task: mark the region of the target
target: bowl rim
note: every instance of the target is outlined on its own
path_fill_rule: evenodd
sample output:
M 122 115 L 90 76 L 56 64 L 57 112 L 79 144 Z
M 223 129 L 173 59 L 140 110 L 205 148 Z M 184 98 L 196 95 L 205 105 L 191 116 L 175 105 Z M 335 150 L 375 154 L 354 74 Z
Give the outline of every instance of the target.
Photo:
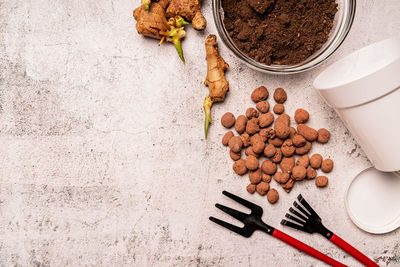
M 267 65 L 259 62 L 246 55 L 237 48 L 227 31 L 223 22 L 223 10 L 219 6 L 222 0 L 212 0 L 212 6 L 214 22 L 216 26 L 219 36 L 223 42 L 235 55 L 242 62 L 254 69 L 265 73 L 276 74 L 291 74 L 303 72 L 314 68 L 325 62 L 342 44 L 347 36 L 353 24 L 356 11 L 356 0 L 345 0 L 348 4 L 347 8 L 343 10 L 344 13 L 338 30 L 335 37 L 331 41 L 325 48 L 324 50 L 318 50 L 311 56 L 302 62 L 294 65 Z

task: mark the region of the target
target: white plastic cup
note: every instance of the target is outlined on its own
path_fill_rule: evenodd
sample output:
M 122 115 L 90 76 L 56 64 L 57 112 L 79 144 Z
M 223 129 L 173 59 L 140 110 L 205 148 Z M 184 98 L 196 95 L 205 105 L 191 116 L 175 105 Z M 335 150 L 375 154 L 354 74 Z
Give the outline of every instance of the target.
M 334 108 L 376 169 L 385 172 L 395 172 L 400 170 L 400 36 L 375 43 L 359 50 L 338 61 L 323 71 L 314 81 L 314 86 L 327 104 Z

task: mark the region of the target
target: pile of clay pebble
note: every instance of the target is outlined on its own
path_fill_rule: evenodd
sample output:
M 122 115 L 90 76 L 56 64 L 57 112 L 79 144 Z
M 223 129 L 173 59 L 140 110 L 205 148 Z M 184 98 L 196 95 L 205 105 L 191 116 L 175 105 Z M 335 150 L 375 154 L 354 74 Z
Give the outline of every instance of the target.
M 251 107 L 247 109 L 245 115 L 240 115 L 236 118 L 232 113 L 228 112 L 222 116 L 221 122 L 224 127 L 229 129 L 233 127 L 239 135 L 235 136 L 234 131 L 229 131 L 222 137 L 222 145 L 230 147 L 230 157 L 234 160 L 233 169 L 240 176 L 249 173 L 250 184 L 247 185 L 247 191 L 252 194 L 256 191 L 262 196 L 267 195 L 268 201 L 272 204 L 276 203 L 279 198 L 278 190 L 269 187 L 272 177 L 288 194 L 296 182 L 306 179 L 315 179 L 316 187 L 325 187 L 328 183 L 328 178 L 324 176 L 317 176 L 317 169 L 321 169 L 325 173 L 330 173 L 335 163 L 329 158 L 325 159 L 319 154 L 314 154 L 309 158 L 308 154 L 311 149 L 313 140 L 323 144 L 329 142 L 330 132 L 323 128 L 316 130 L 304 124 L 309 120 L 309 113 L 305 110 L 300 108 L 295 111 L 294 118 L 297 124 L 297 129 L 290 126 L 290 116 L 284 113 L 285 109 L 283 105 L 287 99 L 287 95 L 283 88 L 276 88 L 273 97 L 276 103 L 272 109 L 276 116 L 269 111 L 270 105 L 268 101 L 269 93 L 266 87 L 262 86 L 255 89 L 251 95 L 251 100 L 256 103 L 256 108 Z M 245 149 L 246 159 L 241 159 L 241 149 Z M 262 156 L 266 157 L 260 166 L 260 160 Z

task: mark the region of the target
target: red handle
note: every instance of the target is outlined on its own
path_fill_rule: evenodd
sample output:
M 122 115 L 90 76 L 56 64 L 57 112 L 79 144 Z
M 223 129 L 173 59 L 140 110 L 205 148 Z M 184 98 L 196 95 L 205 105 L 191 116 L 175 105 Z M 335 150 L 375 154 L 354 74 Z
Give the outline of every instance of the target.
M 314 257 L 332 266 L 339 267 L 347 266 L 343 264 L 318 251 L 304 243 L 280 231 L 276 229 L 275 229 L 272 235 L 273 236 L 290 245 Z
M 379 266 L 365 255 L 352 246 L 335 234 L 334 233 L 330 240 L 333 243 L 337 246 L 345 251 L 367 267 L 379 267 Z

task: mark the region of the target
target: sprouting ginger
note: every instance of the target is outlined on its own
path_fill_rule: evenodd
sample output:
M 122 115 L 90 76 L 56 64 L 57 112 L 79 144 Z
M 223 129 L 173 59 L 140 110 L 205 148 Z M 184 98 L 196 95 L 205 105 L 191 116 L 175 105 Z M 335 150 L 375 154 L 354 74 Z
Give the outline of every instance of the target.
M 206 79 L 204 83 L 209 89 L 209 96 L 206 97 L 203 103 L 203 107 L 205 111 L 205 123 L 204 128 L 205 134 L 205 138 L 207 138 L 208 131 L 210 123 L 212 123 L 211 112 L 211 108 L 214 103 L 223 101 L 227 92 L 229 89 L 229 84 L 225 77 L 225 72 L 229 67 L 229 66 L 220 55 L 218 51 L 218 47 L 215 35 L 209 35 L 205 41 L 206 54 L 207 66 L 207 74 Z
M 165 40 L 173 43 L 182 61 L 185 62 L 181 45 L 181 40 L 186 34 L 184 26 L 189 23 L 184 20 L 185 19 L 192 22 L 192 26 L 197 30 L 203 30 L 206 26 L 206 21 L 200 10 L 200 5 L 199 0 L 161 0 L 157 1 L 145 0 L 141 0 L 142 5 L 134 10 L 133 15 L 137 22 L 136 27 L 138 33 L 152 38 L 161 39 L 160 45 Z
M 181 39 L 185 37 L 186 33 L 184 29 L 184 26 L 188 24 L 182 17 L 178 16 L 175 17 L 168 20 L 168 25 L 170 26 L 170 30 L 166 32 L 161 31 L 160 33 L 165 36 L 160 40 L 160 45 L 162 44 L 164 40 L 166 40 L 173 43 L 176 49 L 181 60 L 185 63 L 185 61 L 181 44 Z
M 139 34 L 158 39 L 161 39 L 160 44 L 165 40 L 173 43 L 176 49 L 181 60 L 185 63 L 183 52 L 181 44 L 181 40 L 185 35 L 186 33 L 183 27 L 188 24 L 182 17 L 178 16 L 170 18 L 167 22 L 165 10 L 170 0 L 161 0 L 158 2 L 153 2 L 149 1 L 150 6 L 148 10 L 147 9 L 145 3 L 146 0 L 142 0 L 143 5 L 138 8 L 134 10 L 134 17 L 137 21 L 136 28 Z
M 202 14 L 200 10 L 200 0 L 170 0 L 170 3 L 166 11 L 167 17 L 181 16 L 187 20 L 192 22 L 193 28 L 197 30 L 201 30 L 205 29 L 207 24 L 206 20 Z

